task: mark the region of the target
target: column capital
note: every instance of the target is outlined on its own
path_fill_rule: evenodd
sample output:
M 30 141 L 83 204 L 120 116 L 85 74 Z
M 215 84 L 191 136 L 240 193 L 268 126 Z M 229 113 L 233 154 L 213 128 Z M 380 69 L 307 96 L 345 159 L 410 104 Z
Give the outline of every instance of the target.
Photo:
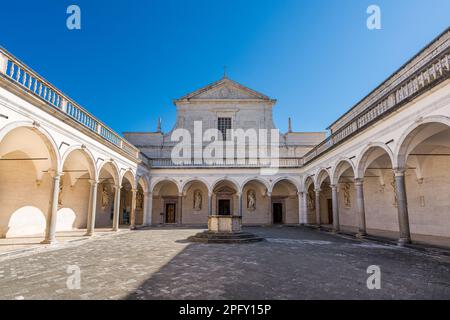
M 354 180 L 354 184 L 358 186 L 361 185 L 363 185 L 364 179 L 365 178 L 355 178 Z
M 100 180 L 90 179 L 88 180 L 91 185 L 96 185 L 100 182 L 98 181 Z
M 267 195 L 269 197 L 273 196 L 272 195 L 272 193 L 271 192 L 267 192 L 266 196 Z
M 299 196 L 303 196 L 305 192 L 306 191 L 298 191 L 297 194 Z
M 131 191 L 133 194 L 137 193 L 138 190 L 136 188 L 132 188 Z
M 406 171 L 406 168 L 402 168 L 399 167 L 395 168 L 392 169 L 394 174 L 396 177 L 399 176 L 404 176 Z
M 314 189 L 315 193 L 320 193 L 322 191 L 319 187 L 319 189 Z
M 54 180 L 55 179 L 60 179 L 64 174 L 64 172 L 62 172 L 55 170 L 49 170 L 48 172 Z
M 152 195 L 152 191 L 148 191 L 143 193 L 147 196 L 151 196 Z
M 123 188 L 122 187 L 121 185 L 115 185 L 113 186 L 115 190 L 119 190 Z
M 332 190 L 336 190 L 335 189 L 337 190 L 338 186 L 337 184 L 331 184 L 330 186 Z

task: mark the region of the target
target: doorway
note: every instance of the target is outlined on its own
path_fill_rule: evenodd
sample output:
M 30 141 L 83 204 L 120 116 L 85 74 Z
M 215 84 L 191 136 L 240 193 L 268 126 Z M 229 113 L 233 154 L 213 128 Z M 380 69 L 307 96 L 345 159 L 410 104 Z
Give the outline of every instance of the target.
M 328 224 L 333 224 L 333 212 L 332 199 L 327 199 L 327 203 L 328 217 Z
M 174 203 L 166 203 L 165 212 L 166 212 L 165 217 L 165 223 L 170 224 L 174 224 L 176 221 L 175 216 L 176 218 L 176 204 Z
M 273 203 L 273 224 L 282 224 L 283 222 L 283 207 L 282 203 Z
M 231 201 L 227 199 L 219 199 L 218 202 L 218 215 L 231 215 Z

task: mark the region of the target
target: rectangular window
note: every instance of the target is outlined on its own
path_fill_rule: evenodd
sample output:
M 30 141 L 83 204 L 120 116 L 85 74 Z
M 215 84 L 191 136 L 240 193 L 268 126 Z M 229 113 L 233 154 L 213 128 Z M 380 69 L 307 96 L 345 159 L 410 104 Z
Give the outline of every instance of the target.
M 227 130 L 230 130 L 231 128 L 231 123 L 232 119 L 230 118 L 225 118 L 219 117 L 218 120 L 218 129 L 222 134 L 223 140 L 227 140 Z

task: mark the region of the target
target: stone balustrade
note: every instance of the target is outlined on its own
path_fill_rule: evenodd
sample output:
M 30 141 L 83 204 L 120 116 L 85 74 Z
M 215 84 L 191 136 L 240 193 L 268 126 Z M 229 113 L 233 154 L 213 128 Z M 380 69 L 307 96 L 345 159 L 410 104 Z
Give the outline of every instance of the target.
M 203 161 L 197 162 L 193 160 L 187 161 L 183 161 L 183 163 L 178 163 L 174 162 L 171 158 L 156 158 L 152 159 L 148 159 L 149 165 L 154 168 L 167 168 L 178 167 L 182 168 L 189 167 L 222 167 L 227 168 L 231 167 L 254 168 L 268 168 L 272 166 L 277 167 L 294 168 L 302 166 L 302 158 L 281 158 L 276 160 L 266 159 L 228 159 L 221 161 L 216 161 L 209 159 L 203 159 Z
M 139 150 L 134 146 L 121 137 L 91 114 L 35 72 L 4 49 L 0 47 L 0 75 L 10 80 L 15 84 L 18 85 L 28 93 L 44 101 L 53 108 L 67 115 L 78 123 L 95 133 L 103 139 L 113 144 L 135 158 L 138 158 Z
M 372 124 L 387 115 L 391 112 L 401 107 L 425 91 L 435 86 L 449 78 L 450 74 L 450 37 L 436 49 L 441 55 L 433 55 L 426 60 L 421 60 L 409 72 L 373 97 L 370 97 L 370 105 L 365 106 L 364 110 L 345 124 L 335 131 L 326 139 L 311 150 L 303 157 L 303 164 L 308 163 L 331 148 Z

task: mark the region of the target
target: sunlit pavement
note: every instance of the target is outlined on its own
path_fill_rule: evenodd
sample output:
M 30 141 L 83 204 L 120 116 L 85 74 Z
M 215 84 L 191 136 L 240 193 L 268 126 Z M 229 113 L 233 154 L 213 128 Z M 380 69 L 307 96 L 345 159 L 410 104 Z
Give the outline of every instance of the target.
M 450 257 L 429 254 L 411 249 L 371 242 L 350 239 L 305 228 L 293 227 L 247 228 L 245 230 L 265 236 L 266 241 L 250 244 L 206 244 L 188 243 L 185 239 L 200 229 L 179 229 L 155 228 L 122 233 L 64 246 L 56 250 L 43 251 L 0 260 L 0 298 L 5 299 L 341 299 L 450 299 Z M 381 289 L 368 290 L 366 282 L 369 276 L 366 269 L 372 265 L 380 266 L 381 274 Z M 77 279 L 79 270 L 79 290 Z

